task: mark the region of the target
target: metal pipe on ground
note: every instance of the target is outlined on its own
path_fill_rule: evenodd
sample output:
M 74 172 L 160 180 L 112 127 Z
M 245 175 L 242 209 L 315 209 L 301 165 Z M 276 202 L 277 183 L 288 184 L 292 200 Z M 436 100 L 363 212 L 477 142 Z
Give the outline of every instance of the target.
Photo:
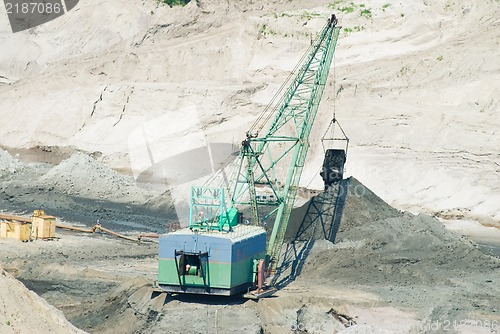
M 159 243 L 159 238 L 159 234 L 155 233 L 142 233 L 138 236 L 138 240 L 142 242 L 143 241 L 150 242 Z
M 31 223 L 32 221 L 32 219 L 30 218 L 19 216 L 12 215 L 0 214 L 0 219 L 17 221 L 22 222 Z
M 115 232 L 103 227 L 99 224 L 93 225 L 92 229 L 88 229 L 71 226 L 59 224 L 56 224 L 56 227 L 70 230 L 82 232 L 87 233 L 94 233 L 97 231 L 101 231 L 127 240 L 137 242 L 135 241 L 140 241 L 141 237 L 140 235 L 137 239 L 130 237 L 126 236 L 122 234 Z M 153 237 L 152 235 L 148 235 L 147 237 Z
M 98 224 L 99 225 L 95 225 L 94 227 L 96 231 L 99 230 L 110 234 L 127 240 L 136 242 L 140 241 L 139 239 L 135 239 L 118 233 L 112 231 L 108 229 L 103 227 Z
M 138 238 L 140 241 L 143 238 L 155 238 L 153 239 L 159 238 L 159 234 L 155 233 L 141 233 Z
M 99 224 L 97 224 L 90 229 L 83 228 L 67 225 L 59 224 L 55 224 L 56 228 L 60 228 L 75 231 L 86 233 L 94 233 L 98 230 L 127 240 L 137 242 L 144 238 L 151 238 L 149 239 L 159 238 L 159 234 L 149 233 L 142 233 L 136 238 L 129 237 L 119 233 L 115 232 L 103 227 Z M 0 219 L 11 221 L 15 221 L 28 223 L 32 224 L 32 219 L 27 217 L 19 216 L 14 215 L 0 214 Z
M 76 231 L 87 233 L 94 233 L 94 229 L 88 229 L 77 227 L 67 225 L 57 224 L 56 223 L 56 227 L 59 228 Z

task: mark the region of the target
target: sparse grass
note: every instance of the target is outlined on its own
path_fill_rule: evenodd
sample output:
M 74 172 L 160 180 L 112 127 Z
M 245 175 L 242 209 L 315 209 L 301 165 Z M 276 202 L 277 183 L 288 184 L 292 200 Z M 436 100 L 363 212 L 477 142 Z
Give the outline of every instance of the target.
M 267 30 L 267 24 L 260 24 L 256 27 L 258 27 L 258 31 L 259 35 L 265 35 Z
M 355 32 L 359 32 L 365 29 L 365 27 L 363 26 L 359 26 L 359 25 L 351 28 L 349 27 L 344 27 L 344 29 L 343 30 L 346 35 Z
M 163 0 L 163 2 L 171 7 L 176 6 L 184 6 L 191 1 L 189 0 Z
M 339 8 L 337 9 L 344 13 L 349 13 L 354 12 L 355 8 L 353 7 L 341 7 L 343 8 Z
M 371 10 L 369 9 L 363 9 L 362 11 L 361 9 L 360 16 L 364 16 L 368 18 L 371 18 L 372 16 Z
M 323 16 L 319 13 L 310 12 L 306 11 L 301 12 L 303 13 L 298 14 L 284 13 L 286 12 L 278 13 L 273 13 L 272 15 L 275 19 L 285 17 L 289 17 L 300 16 L 301 19 L 305 19 L 309 20 L 313 18 L 319 17 Z
M 344 1 L 342 0 L 335 0 L 334 2 L 327 5 L 328 8 L 333 9 L 337 9 L 338 11 L 338 6 Z
M 277 32 L 271 28 L 266 24 L 257 24 L 258 36 L 261 37 L 259 36 L 273 35 L 271 36 L 277 35 Z
M 318 13 L 314 13 L 306 11 L 305 11 L 301 14 L 301 18 L 304 19 L 310 20 L 311 19 L 315 17 L 317 17 L 322 16 Z
M 360 16 L 363 16 L 371 18 L 372 14 L 371 9 L 366 7 L 366 4 L 362 3 L 358 4 L 351 2 L 347 4 L 340 0 L 337 0 L 332 3 L 330 3 L 327 7 L 338 10 L 339 11 L 346 14 L 351 13 L 357 10 L 358 8 L 360 11 Z
M 389 3 L 387 3 L 382 6 L 382 10 L 384 11 L 392 5 Z
M 403 66 L 400 70 L 401 77 L 402 76 L 404 76 L 408 74 L 410 70 L 409 66 Z

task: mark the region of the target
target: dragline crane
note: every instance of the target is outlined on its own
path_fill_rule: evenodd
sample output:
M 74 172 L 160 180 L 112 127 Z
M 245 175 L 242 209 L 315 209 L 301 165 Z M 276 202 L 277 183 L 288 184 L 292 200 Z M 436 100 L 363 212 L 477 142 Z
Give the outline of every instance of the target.
M 160 239 L 158 285 L 166 291 L 175 292 L 231 295 L 251 287 L 257 283 L 261 289 L 265 274 L 273 274 L 277 267 L 289 219 L 294 203 L 309 147 L 309 138 L 326 83 L 340 30 L 336 18 L 333 14 L 291 74 L 270 103 L 247 132 L 240 148 L 239 155 L 228 168 L 222 169 L 203 186 L 192 187 L 190 201 L 190 223 L 188 228 L 164 235 Z M 273 228 L 267 237 L 266 228 Z

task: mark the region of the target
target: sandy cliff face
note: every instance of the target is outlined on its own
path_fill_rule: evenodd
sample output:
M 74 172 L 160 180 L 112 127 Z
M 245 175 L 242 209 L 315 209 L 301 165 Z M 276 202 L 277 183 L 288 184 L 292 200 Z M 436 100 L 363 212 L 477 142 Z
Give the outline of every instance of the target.
M 0 331 L 3 333 L 27 333 L 31 332 L 46 333 L 67 333 L 76 334 L 85 333 L 72 325 L 67 321 L 62 312 L 50 305 L 43 299 L 33 292 L 29 290 L 21 283 L 0 267 L 0 283 L 2 287 L 0 290 Z
M 313 144 L 301 184 L 321 188 L 321 179 L 316 175 L 322 160 L 320 140 L 334 110 L 351 140 L 347 172 L 355 176 L 386 200 L 402 208 L 478 217 L 486 221 L 498 221 L 500 193 L 498 178 L 500 155 L 497 117 L 500 71 L 498 1 L 454 3 L 447 1 L 413 1 L 398 5 L 375 1 L 351 4 L 347 2 L 236 3 L 194 1 L 182 8 L 169 8 L 152 1 L 115 1 L 94 3 L 79 2 L 78 7 L 50 23 L 12 35 L 6 19 L 0 23 L 0 117 L 4 120 L 0 132 L 0 144 L 5 147 L 64 146 L 103 152 L 103 160 L 113 167 L 130 170 L 137 177 L 154 165 L 211 143 L 238 144 L 246 130 L 296 63 L 310 42 L 311 36 L 318 32 L 331 12 L 336 12 L 344 29 L 338 44 L 335 63 L 311 140 Z

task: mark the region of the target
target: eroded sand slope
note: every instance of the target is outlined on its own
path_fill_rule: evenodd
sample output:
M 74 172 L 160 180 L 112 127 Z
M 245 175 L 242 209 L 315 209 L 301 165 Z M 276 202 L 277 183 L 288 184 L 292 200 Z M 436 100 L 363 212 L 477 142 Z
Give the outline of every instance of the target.
M 456 3 L 441 0 L 392 3 L 377 1 L 363 3 L 311 1 L 306 4 L 297 2 L 246 3 L 215 1 L 193 1 L 185 7 L 168 8 L 153 1 L 109 1 L 83 3 L 56 21 L 13 35 L 5 19 L 0 26 L 1 63 L 0 116 L 3 120 L 0 144 L 6 147 L 32 147 L 38 145 L 70 146 L 104 153 L 103 160 L 113 167 L 134 172 L 136 177 L 144 170 L 166 159 L 210 142 L 239 143 L 251 123 L 269 100 L 331 13 L 336 12 L 344 29 L 338 44 L 335 66 L 320 109 L 318 125 L 310 139 L 313 145 L 302 183 L 317 188 L 322 187 L 317 171 L 322 159 L 322 151 L 319 143 L 334 108 L 351 141 L 347 170 L 392 204 L 416 211 L 438 212 L 448 216 L 464 216 L 492 223 L 499 221 L 499 178 L 498 103 L 500 73 L 498 1 Z

